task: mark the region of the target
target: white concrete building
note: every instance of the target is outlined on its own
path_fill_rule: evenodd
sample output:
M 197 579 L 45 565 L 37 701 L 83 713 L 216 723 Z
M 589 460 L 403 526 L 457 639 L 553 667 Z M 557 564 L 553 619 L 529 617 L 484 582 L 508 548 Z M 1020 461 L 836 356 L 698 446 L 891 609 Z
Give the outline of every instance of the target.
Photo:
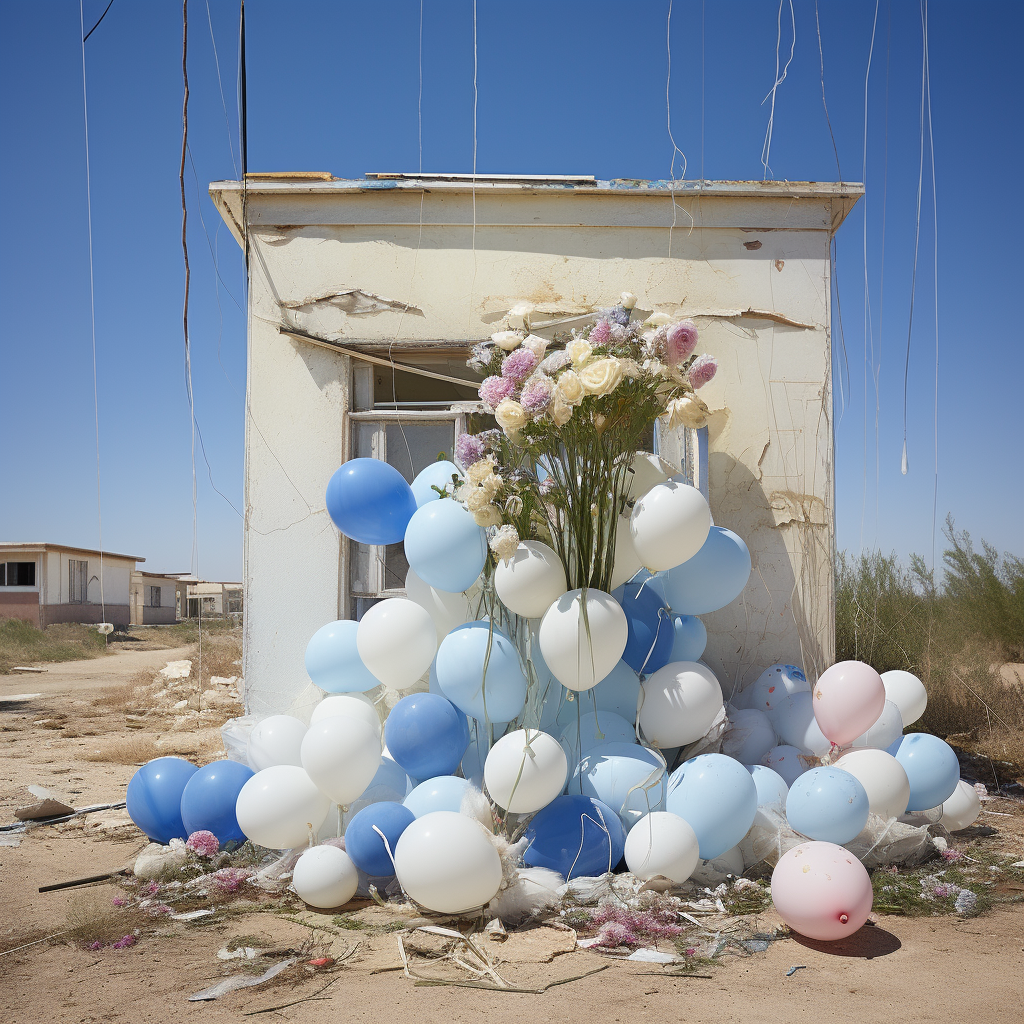
M 181 581 L 179 574 L 161 574 L 135 570 L 131 576 L 131 625 L 173 624 L 181 615 L 180 609 L 187 593 L 187 585 Z
M 214 182 L 209 192 L 240 245 L 247 222 L 250 272 L 245 485 L 246 693 L 252 711 L 281 710 L 306 683 L 302 654 L 313 631 L 336 617 L 357 617 L 366 601 L 400 590 L 405 576 L 400 546 L 382 551 L 349 544 L 332 525 L 323 505 L 330 475 L 349 457 L 370 455 L 391 460 L 407 477 L 451 447 L 475 410 L 473 388 L 392 371 L 387 360 L 414 363 L 444 377 L 469 379 L 465 356 L 519 299 L 533 302 L 542 318 L 578 317 L 612 304 L 624 289 L 639 296 L 639 307 L 694 317 L 702 331 L 701 348 L 718 357 L 720 373 L 702 392 L 713 413 L 709 428 L 710 502 L 715 521 L 745 537 L 755 568 L 741 601 L 705 618 L 711 638 L 705 657 L 727 691 L 777 661 L 800 662 L 814 676 L 831 662 L 834 644 L 832 557 L 834 537 L 830 294 L 830 239 L 864 189 L 858 184 L 797 182 L 658 182 L 555 178 L 370 175 L 364 180 L 336 180 L 327 175 L 250 175 L 246 182 Z

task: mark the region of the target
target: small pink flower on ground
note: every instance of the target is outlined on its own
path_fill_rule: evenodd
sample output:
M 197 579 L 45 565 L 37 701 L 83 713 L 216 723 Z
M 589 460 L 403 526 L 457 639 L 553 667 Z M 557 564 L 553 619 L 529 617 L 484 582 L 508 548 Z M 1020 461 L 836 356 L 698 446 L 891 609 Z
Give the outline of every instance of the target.
M 99 950 L 103 949 L 105 944 L 102 942 L 97 940 L 89 944 L 87 948 L 91 950 Z
M 515 381 L 506 377 L 492 376 L 485 379 L 480 386 L 479 395 L 482 401 L 493 410 L 504 399 L 511 397 L 515 390 Z
M 198 830 L 190 835 L 186 843 L 186 848 L 201 857 L 212 857 L 219 851 L 220 847 L 219 841 L 213 833 L 206 830 Z
M 150 895 L 155 895 L 159 890 L 159 886 L 157 882 L 151 881 L 145 888 L 145 892 Z
M 112 944 L 112 948 L 120 950 L 134 945 L 137 941 L 135 936 L 131 934 L 123 936 L 123 938 Z
M 664 353 L 667 363 L 673 365 L 686 359 L 694 350 L 698 341 L 698 330 L 692 320 L 684 320 L 668 327 L 665 334 Z
M 612 948 L 620 946 L 637 944 L 639 940 L 636 934 L 627 925 L 614 921 L 609 921 L 602 925 L 597 934 L 595 945 Z
M 529 377 L 536 367 L 538 362 L 537 357 L 527 349 L 521 348 L 507 355 L 502 363 L 502 376 L 520 384 Z
M 943 850 L 941 855 L 944 860 L 948 862 L 953 862 L 962 859 L 964 855 L 961 851 L 954 848 L 948 848 Z
M 611 331 L 612 325 L 608 320 L 602 319 L 597 322 L 591 330 L 588 339 L 592 346 L 607 345 L 611 336 Z
M 122 897 L 118 896 L 113 898 L 112 902 L 114 906 L 121 907 L 125 906 L 127 904 L 127 900 Z
M 240 887 L 253 873 L 249 868 L 227 867 L 214 872 L 209 876 L 216 887 L 222 891 L 232 893 L 237 891 Z
M 689 378 L 691 386 L 696 390 L 704 386 L 714 378 L 718 367 L 717 361 L 714 357 L 707 354 L 702 354 L 694 361 L 689 370 Z

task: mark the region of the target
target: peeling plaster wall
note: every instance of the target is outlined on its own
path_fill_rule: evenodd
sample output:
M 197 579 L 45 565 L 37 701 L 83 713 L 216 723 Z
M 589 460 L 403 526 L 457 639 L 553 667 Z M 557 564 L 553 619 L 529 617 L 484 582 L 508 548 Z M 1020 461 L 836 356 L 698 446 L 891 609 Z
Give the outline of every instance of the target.
M 637 293 L 640 307 L 695 315 L 702 329 L 701 347 L 719 358 L 719 376 L 701 393 L 713 411 L 710 427 L 710 494 L 714 520 L 745 537 L 755 568 L 740 601 L 706 618 L 710 639 L 705 659 L 719 675 L 726 694 L 775 661 L 798 662 L 816 676 L 833 658 L 834 624 L 831 564 L 834 532 L 829 319 L 829 238 L 840 218 L 830 198 L 682 198 L 674 232 L 668 196 L 574 195 L 571 191 L 477 196 L 475 231 L 470 194 L 412 192 L 374 190 L 327 195 L 260 193 L 247 196 L 252 275 L 246 439 L 246 684 L 250 711 L 283 710 L 306 684 L 303 651 L 312 632 L 342 613 L 343 546 L 323 507 L 324 487 L 347 453 L 348 358 L 279 334 L 279 324 L 351 343 L 474 342 L 488 335 L 515 300 L 532 300 L 543 314 L 573 314 L 612 304 L 623 289 Z M 241 220 L 237 197 L 212 189 L 227 219 Z

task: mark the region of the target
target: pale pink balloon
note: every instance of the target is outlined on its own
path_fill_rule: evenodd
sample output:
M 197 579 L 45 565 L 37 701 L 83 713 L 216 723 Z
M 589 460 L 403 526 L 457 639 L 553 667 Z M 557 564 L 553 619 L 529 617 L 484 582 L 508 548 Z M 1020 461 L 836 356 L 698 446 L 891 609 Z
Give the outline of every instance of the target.
M 880 675 L 867 664 L 856 661 L 844 661 L 834 665 L 822 674 L 813 688 L 813 711 L 819 727 L 826 738 L 840 746 L 850 744 L 869 729 L 877 721 L 883 710 L 885 702 L 885 688 Z
M 869 875 L 860 861 L 843 847 L 827 842 L 806 842 L 786 853 L 775 866 L 771 881 L 772 899 L 777 911 L 790 928 L 809 938 L 828 941 L 844 938 L 856 932 L 866 921 L 872 906 L 873 893 Z

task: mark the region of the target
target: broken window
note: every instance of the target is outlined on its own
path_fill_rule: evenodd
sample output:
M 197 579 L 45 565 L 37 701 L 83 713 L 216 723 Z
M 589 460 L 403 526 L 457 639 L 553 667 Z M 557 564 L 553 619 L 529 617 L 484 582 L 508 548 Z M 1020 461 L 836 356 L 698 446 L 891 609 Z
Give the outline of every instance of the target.
M 70 559 L 68 564 L 69 568 L 69 603 L 76 604 L 87 603 L 88 597 L 88 561 Z
M 0 563 L 0 586 L 36 586 L 36 563 L 32 561 L 11 561 L 4 563 Z
M 161 587 L 157 586 L 151 586 L 148 588 L 149 592 L 149 603 L 150 607 L 158 608 L 161 607 Z

